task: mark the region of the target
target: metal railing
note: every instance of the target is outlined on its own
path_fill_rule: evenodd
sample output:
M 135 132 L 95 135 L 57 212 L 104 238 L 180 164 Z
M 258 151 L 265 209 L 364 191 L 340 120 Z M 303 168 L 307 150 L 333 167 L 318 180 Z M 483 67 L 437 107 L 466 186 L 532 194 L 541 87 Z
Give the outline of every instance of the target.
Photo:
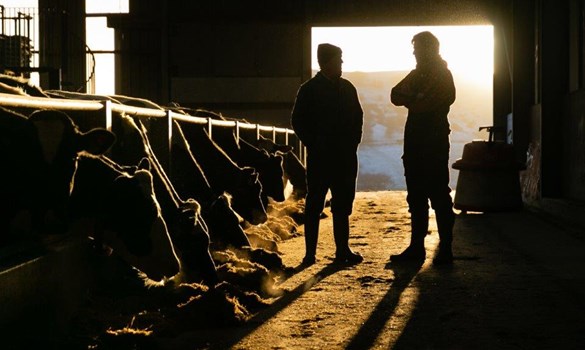
M 176 120 L 198 124 L 207 125 L 208 132 L 213 139 L 213 127 L 232 127 L 238 141 L 242 130 L 254 130 L 257 139 L 262 135 L 268 133 L 271 140 L 277 143 L 277 136 L 281 135 L 285 138 L 282 143 L 293 146 L 299 159 L 305 160 L 305 149 L 301 142 L 296 136 L 293 130 L 287 128 L 268 126 L 233 120 L 220 120 L 207 117 L 201 117 L 178 113 L 168 109 L 164 110 L 130 106 L 120 104 L 107 100 L 100 101 L 94 100 L 83 100 L 50 98 L 23 96 L 0 93 L 0 106 L 11 108 L 42 109 L 52 109 L 64 111 L 96 112 L 104 118 L 98 124 L 112 131 L 112 120 L 115 113 L 142 118 L 160 118 L 161 123 L 157 123 L 164 130 L 157 130 L 157 135 L 168 135 L 166 142 L 160 142 L 159 153 L 163 158 L 161 162 L 165 167 L 169 164 L 172 136 L 172 121 Z

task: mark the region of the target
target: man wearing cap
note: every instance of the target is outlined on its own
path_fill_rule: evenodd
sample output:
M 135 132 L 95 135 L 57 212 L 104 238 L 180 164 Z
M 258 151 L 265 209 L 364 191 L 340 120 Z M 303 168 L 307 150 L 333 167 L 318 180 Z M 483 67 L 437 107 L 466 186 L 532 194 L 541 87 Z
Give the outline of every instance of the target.
M 363 259 L 361 255 L 352 251 L 349 246 L 349 221 L 355 196 L 358 167 L 357 150 L 362 137 L 363 113 L 355 87 L 348 80 L 341 78 L 342 70 L 342 51 L 339 47 L 329 44 L 319 44 L 317 53 L 320 70 L 315 76 L 302 84 L 298 91 L 291 118 L 292 127 L 307 149 L 307 190 L 305 212 L 305 236 L 306 252 L 302 264 L 307 265 L 315 264 L 320 216 L 324 208 L 327 191 L 331 190 L 331 209 L 333 217 L 333 231 L 336 247 L 335 261 L 343 263 L 360 263 Z

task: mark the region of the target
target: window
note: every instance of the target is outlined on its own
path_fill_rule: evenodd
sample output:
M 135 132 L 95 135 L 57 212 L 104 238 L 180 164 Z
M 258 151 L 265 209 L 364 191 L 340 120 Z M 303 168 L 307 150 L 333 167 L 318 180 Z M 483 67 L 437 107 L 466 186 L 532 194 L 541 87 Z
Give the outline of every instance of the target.
M 114 30 L 107 27 L 107 18 L 105 15 L 112 13 L 129 13 L 129 0 L 86 0 L 86 34 L 88 74 L 90 77 L 87 88 L 88 93 L 99 94 L 115 94 L 115 53 Z

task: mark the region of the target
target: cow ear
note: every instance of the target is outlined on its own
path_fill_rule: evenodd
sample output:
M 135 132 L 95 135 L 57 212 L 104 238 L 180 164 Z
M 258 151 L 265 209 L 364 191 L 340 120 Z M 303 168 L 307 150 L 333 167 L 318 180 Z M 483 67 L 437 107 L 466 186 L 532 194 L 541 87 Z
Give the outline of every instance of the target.
M 259 181 L 259 174 L 258 172 L 254 170 L 251 175 L 248 179 L 248 185 L 253 185 Z
M 246 182 L 246 185 L 252 185 L 256 182 L 258 181 L 258 174 L 255 168 L 246 166 L 246 167 L 241 168 L 244 175 L 244 178 Z
M 81 135 L 81 149 L 91 154 L 96 155 L 100 155 L 105 153 L 114 143 L 116 139 L 115 135 L 111 132 L 105 129 L 101 128 L 96 128 L 98 129 L 93 129 Z
M 141 159 L 138 165 L 138 169 L 142 170 L 146 170 L 150 171 L 151 169 L 151 164 L 149 159 L 145 157 Z
M 278 154 L 282 154 L 283 155 L 293 151 L 294 147 L 293 146 L 285 145 L 280 145 L 279 147 L 278 145 L 277 151 L 274 153 Z

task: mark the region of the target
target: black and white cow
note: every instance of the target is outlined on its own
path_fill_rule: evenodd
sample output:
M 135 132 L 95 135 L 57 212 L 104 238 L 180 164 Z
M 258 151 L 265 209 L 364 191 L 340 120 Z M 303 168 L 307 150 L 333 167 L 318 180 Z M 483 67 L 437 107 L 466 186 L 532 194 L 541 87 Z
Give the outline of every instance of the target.
M 63 232 L 66 228 L 66 214 L 68 198 L 71 190 L 71 181 L 77 165 L 77 157 L 82 151 L 97 155 L 104 153 L 115 139 L 114 135 L 105 129 L 95 129 L 82 133 L 67 115 L 63 112 L 48 110 L 35 111 L 28 117 L 0 107 L 0 156 L 3 162 L 3 169 L 0 173 L 0 230 L 3 234 L 3 239 L 8 239 L 7 234 L 24 231 L 28 229 L 16 228 L 13 221 L 19 213 L 29 213 L 32 222 L 28 230 L 40 233 L 44 232 L 53 233 Z
M 211 139 L 204 126 L 194 123 L 179 121 L 184 135 L 197 162 L 201 167 L 213 190 L 217 193 L 229 192 L 233 198 L 232 204 L 235 211 L 246 220 L 253 224 L 259 224 L 267 221 L 267 216 L 266 209 L 261 199 L 261 195 L 262 187 L 258 178 L 258 174 L 254 168 L 246 167 L 240 167 Z

